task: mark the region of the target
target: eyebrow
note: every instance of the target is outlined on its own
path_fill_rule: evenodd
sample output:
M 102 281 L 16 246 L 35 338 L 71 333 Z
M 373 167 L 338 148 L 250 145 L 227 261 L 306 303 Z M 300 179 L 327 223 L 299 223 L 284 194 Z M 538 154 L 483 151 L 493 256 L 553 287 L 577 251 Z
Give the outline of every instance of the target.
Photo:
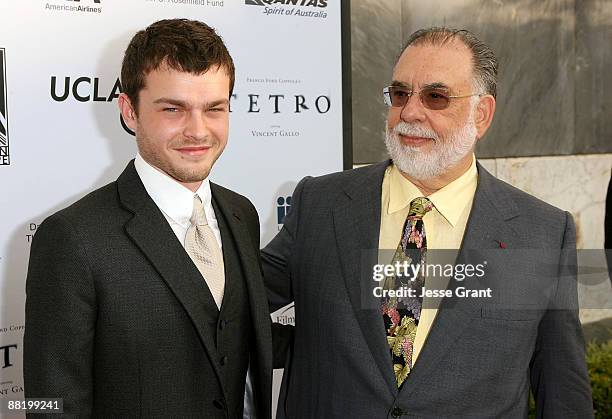
M 178 99 L 162 97 L 158 99 L 153 102 L 155 104 L 168 104 L 176 106 L 185 108 L 189 107 L 188 102 Z M 229 105 L 229 99 L 220 99 L 209 102 L 205 104 L 207 108 L 215 107 L 221 105 Z
M 398 87 L 410 88 L 410 86 L 409 86 L 405 83 L 397 80 L 393 80 L 391 83 L 391 86 Z
M 441 82 L 433 82 L 431 83 L 426 84 L 421 88 L 440 89 L 450 89 L 445 83 Z M 413 88 L 412 87 L 405 83 L 397 80 L 393 80 L 390 85 L 396 87 L 401 87 L 409 89 Z
M 434 83 L 430 83 L 423 86 L 423 88 L 438 89 L 449 89 L 449 86 L 441 82 L 432 82 Z

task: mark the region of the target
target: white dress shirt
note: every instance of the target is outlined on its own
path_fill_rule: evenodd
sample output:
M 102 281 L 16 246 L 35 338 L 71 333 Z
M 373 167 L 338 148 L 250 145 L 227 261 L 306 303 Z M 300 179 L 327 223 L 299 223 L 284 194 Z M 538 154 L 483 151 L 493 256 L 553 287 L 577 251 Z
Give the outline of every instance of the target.
M 162 212 L 180 242 L 184 246 L 187 231 L 191 224 L 190 220 L 193 210 L 193 199 L 196 194 L 200 197 L 204 207 L 207 221 L 215 236 L 220 247 L 222 248 L 221 238 L 217 220 L 212 204 L 212 198 L 209 179 L 205 179 L 195 193 L 191 191 L 167 175 L 152 166 L 137 153 L 134 164 L 137 172 L 147 192 Z

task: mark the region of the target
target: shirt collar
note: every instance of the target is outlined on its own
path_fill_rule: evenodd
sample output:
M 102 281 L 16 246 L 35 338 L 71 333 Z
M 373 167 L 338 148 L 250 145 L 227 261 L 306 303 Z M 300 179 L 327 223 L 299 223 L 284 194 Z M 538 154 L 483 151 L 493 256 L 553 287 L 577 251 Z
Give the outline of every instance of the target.
M 207 218 L 210 224 L 212 209 L 212 197 L 209 179 L 206 178 L 195 193 L 188 189 L 144 160 L 138 152 L 134 162 L 136 170 L 147 192 L 161 211 L 170 219 L 186 228 L 191 225 L 190 219 L 193 211 L 193 199 L 195 194 L 199 196 L 204 206 Z
M 454 227 L 466 206 L 470 204 L 475 192 L 477 183 L 477 172 L 475 155 L 473 155 L 472 162 L 469 169 L 458 178 L 441 189 L 428 196 L 437 211 Z M 393 164 L 391 169 L 390 178 L 390 192 L 388 210 L 388 214 L 402 210 L 409 206 L 410 202 L 414 199 L 423 195 L 417 187 L 403 176 L 398 168 Z

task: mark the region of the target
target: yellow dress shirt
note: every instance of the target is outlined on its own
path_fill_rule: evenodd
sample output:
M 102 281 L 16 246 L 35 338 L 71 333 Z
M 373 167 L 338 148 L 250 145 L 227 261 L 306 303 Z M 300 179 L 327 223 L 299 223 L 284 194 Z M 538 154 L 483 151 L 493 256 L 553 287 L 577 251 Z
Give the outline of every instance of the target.
M 464 174 L 441 189 L 428 196 L 435 207 L 422 218 L 427 236 L 427 249 L 460 249 L 462 241 L 477 185 L 477 173 L 475 156 L 473 157 L 471 166 Z M 389 264 L 393 254 L 401 238 L 402 229 L 409 210 L 410 202 L 414 199 L 423 195 L 416 186 L 404 177 L 396 166 L 392 164 L 386 170 L 383 178 L 381 200 L 381 220 L 379 240 L 379 249 L 384 250 L 379 256 L 388 260 L 378 260 L 382 264 Z M 424 298 L 423 306 L 432 308 L 423 308 L 421 314 L 413 347 L 413 365 L 415 364 L 437 314 L 438 300 Z M 425 287 L 430 288 L 439 288 L 445 284 L 432 284 L 430 278 L 426 278 Z M 427 262 L 432 263 L 429 258 Z

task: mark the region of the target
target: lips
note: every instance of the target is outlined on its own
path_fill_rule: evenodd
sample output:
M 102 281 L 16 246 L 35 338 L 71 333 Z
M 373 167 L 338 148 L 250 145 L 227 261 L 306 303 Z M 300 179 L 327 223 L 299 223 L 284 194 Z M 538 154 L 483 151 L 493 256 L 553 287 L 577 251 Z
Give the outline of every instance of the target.
M 432 138 L 414 136 L 410 136 L 404 135 L 399 134 L 398 136 L 401 141 L 404 145 L 411 146 L 421 146 L 433 140 Z
M 177 148 L 175 150 L 186 156 L 191 156 L 196 157 L 201 156 L 206 154 L 211 147 L 212 146 L 187 146 L 183 147 Z

